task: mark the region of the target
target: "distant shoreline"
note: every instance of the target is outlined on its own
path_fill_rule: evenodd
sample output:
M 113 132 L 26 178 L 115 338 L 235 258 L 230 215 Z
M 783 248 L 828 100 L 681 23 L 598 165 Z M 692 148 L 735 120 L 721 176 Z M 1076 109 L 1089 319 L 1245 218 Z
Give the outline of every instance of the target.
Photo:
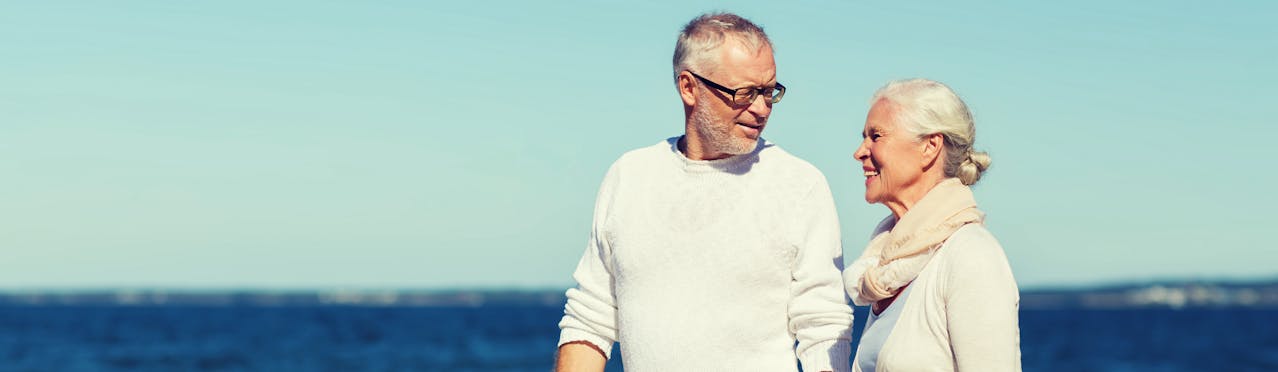
M 158 289 L 0 290 L 0 306 L 207 306 L 218 307 L 245 306 L 249 307 L 324 306 L 419 307 L 549 306 L 562 306 L 565 300 L 565 289 L 486 289 L 408 290 L 342 289 L 334 290 L 226 290 Z M 1022 290 L 1020 307 L 1025 310 L 1052 309 L 1207 308 L 1243 308 L 1278 309 L 1278 280 L 1260 282 L 1200 281 L 1161 282 L 1100 286 L 1088 288 Z

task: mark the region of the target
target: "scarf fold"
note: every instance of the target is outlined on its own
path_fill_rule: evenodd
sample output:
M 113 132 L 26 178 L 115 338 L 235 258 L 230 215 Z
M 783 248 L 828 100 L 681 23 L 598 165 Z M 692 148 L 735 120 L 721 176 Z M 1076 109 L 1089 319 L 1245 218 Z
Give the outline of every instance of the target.
M 984 214 L 978 209 L 971 189 L 956 178 L 947 178 L 934 187 L 899 219 L 890 215 L 881 222 L 862 255 L 844 271 L 847 294 L 857 306 L 867 306 L 877 301 L 894 296 L 906 285 L 913 281 L 930 260 L 942 243 L 957 230 L 966 224 L 983 222 Z

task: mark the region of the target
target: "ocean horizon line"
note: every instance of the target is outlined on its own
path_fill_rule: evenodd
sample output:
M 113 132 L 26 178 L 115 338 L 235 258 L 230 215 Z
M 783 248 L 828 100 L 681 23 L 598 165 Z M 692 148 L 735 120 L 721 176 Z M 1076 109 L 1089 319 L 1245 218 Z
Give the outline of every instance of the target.
M 390 292 L 411 293 L 486 292 L 532 292 L 565 291 L 575 286 L 571 284 L 556 285 L 552 284 L 524 285 L 504 284 L 412 285 L 283 285 L 261 284 L 207 285 L 122 284 L 94 285 L 49 285 L 7 286 L 0 282 L 0 294 L 42 293 L 49 294 L 72 293 L 133 292 L 214 293 L 288 293 L 355 292 L 382 293 Z M 1082 291 L 1108 289 L 1135 286 L 1168 285 L 1187 285 L 1191 284 L 1228 286 L 1278 284 L 1278 274 L 1264 276 L 1238 277 L 1222 277 L 1194 276 L 1127 279 L 1106 279 L 1091 281 L 1063 283 L 1038 283 L 1019 286 L 1022 292 Z
M 24 289 L 0 288 L 0 306 L 238 306 L 261 307 L 320 306 L 445 307 L 520 306 L 562 306 L 566 300 L 566 287 L 508 287 L 432 288 L 279 288 L 265 289 L 243 288 L 114 288 L 106 287 L 90 288 Z M 1030 288 L 1021 290 L 1021 309 L 1041 309 L 1228 308 L 1278 309 L 1278 278 L 1241 280 L 1169 280 L 1114 283 L 1078 288 Z

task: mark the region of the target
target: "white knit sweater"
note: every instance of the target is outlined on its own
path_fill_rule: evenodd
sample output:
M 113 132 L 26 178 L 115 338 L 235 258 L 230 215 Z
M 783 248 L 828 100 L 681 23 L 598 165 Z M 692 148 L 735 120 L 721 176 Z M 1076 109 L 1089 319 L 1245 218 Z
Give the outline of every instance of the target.
M 598 194 L 590 240 L 574 274 L 578 287 L 568 290 L 559 344 L 586 340 L 608 353 L 614 341 L 620 342 L 624 366 L 632 371 L 795 371 L 797 358 L 805 371 L 847 371 L 850 351 L 849 338 L 852 315 L 841 280 L 842 256 L 837 217 L 826 179 L 816 168 L 763 140 L 753 153 L 714 161 L 693 161 L 678 152 L 677 137 L 624 154 L 609 170 Z

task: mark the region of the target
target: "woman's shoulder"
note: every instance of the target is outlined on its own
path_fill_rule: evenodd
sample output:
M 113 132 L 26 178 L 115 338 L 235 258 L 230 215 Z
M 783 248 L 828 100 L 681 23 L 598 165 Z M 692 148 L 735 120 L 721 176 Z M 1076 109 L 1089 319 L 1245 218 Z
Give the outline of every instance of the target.
M 982 224 L 968 224 L 954 232 L 942 246 L 938 254 L 943 257 L 944 264 L 942 268 L 946 277 L 961 283 L 977 284 L 982 282 L 987 283 L 991 280 L 1014 283 L 1010 266 L 1004 250 L 998 240 Z
M 941 250 L 946 251 L 948 256 L 954 256 L 950 259 L 966 260 L 998 258 L 1006 262 L 1005 253 L 1000 243 L 989 230 L 979 223 L 971 223 L 959 228 L 943 243 Z

